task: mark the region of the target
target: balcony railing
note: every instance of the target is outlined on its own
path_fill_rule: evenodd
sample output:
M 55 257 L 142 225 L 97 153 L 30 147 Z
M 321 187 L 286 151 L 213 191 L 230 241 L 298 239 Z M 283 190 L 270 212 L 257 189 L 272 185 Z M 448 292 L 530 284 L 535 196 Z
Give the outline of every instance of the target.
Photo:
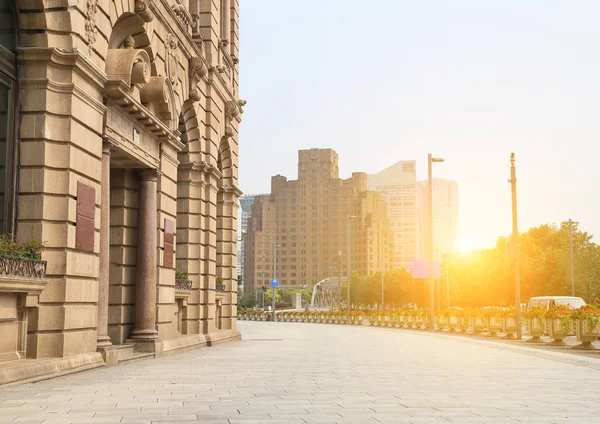
M 192 282 L 191 280 L 181 279 L 176 279 L 175 282 L 175 289 L 181 291 L 191 291 L 192 289 Z
M 28 278 L 36 278 L 41 279 L 46 278 L 47 261 L 25 258 L 6 256 L 0 256 L 0 275 L 4 275 Z

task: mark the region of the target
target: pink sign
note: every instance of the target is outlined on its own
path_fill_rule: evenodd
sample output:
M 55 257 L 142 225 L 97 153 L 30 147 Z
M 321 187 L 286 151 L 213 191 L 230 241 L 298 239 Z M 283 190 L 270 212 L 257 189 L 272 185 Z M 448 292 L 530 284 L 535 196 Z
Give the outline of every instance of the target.
M 413 260 L 411 266 L 412 274 L 413 278 L 429 278 L 430 274 L 430 268 L 429 261 L 425 260 Z M 439 261 L 434 261 L 433 265 L 434 267 L 434 278 L 441 278 L 441 269 Z

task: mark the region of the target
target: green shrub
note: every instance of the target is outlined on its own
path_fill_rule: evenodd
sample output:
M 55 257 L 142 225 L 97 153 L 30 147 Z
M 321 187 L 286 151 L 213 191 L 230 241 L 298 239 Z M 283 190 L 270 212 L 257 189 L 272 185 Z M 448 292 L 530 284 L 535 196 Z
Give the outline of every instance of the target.
M 175 278 L 178 280 L 188 280 L 188 274 L 181 271 L 177 270 L 175 272 Z
M 17 243 L 9 234 L 4 234 L 0 236 L 0 256 L 8 256 L 32 259 L 40 260 L 43 249 L 44 251 L 45 243 L 36 240 L 33 240 L 21 243 Z

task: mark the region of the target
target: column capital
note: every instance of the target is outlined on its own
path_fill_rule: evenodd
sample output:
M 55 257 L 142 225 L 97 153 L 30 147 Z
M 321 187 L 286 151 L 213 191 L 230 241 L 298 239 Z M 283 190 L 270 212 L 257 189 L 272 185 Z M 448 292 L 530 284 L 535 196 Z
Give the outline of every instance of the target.
M 157 181 L 160 174 L 161 174 L 159 170 L 157 169 L 141 169 L 139 173 L 141 181 Z

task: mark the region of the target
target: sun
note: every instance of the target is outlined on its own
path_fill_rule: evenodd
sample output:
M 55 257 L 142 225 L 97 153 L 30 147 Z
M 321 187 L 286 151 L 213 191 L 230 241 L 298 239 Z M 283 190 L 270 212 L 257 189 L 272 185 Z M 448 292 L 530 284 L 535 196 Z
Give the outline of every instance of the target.
M 460 238 L 459 240 L 458 247 L 460 252 L 465 253 L 472 251 L 476 249 L 476 245 L 474 241 L 470 239 L 464 238 Z

